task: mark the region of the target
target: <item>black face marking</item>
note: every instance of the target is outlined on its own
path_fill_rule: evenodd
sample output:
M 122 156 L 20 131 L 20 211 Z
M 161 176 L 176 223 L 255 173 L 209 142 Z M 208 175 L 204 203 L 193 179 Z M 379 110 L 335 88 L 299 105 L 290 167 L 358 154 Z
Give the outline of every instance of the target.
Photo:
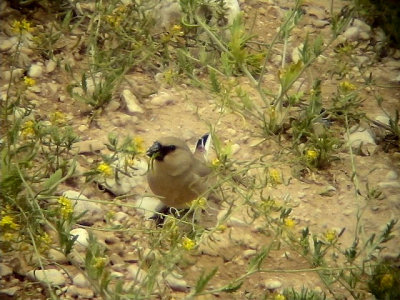
M 158 154 L 155 158 L 156 160 L 161 161 L 162 161 L 167 154 L 171 152 L 175 151 L 176 147 L 175 145 L 168 145 L 166 146 L 162 146 L 158 153 Z
M 167 145 L 165 146 L 160 143 L 161 142 L 156 141 L 147 151 L 146 153 L 148 156 L 153 158 L 157 160 L 158 161 L 162 161 L 167 154 L 175 150 L 177 146 L 173 145 Z

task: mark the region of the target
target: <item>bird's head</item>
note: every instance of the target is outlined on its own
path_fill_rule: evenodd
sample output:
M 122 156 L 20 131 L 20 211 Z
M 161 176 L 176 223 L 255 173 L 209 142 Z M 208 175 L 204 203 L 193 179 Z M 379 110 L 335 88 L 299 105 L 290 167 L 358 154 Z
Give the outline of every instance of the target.
M 146 153 L 149 157 L 158 161 L 163 161 L 165 156 L 170 153 L 174 151 L 175 151 L 176 147 L 174 144 L 165 144 L 158 141 L 155 141 L 152 146 L 148 149 Z

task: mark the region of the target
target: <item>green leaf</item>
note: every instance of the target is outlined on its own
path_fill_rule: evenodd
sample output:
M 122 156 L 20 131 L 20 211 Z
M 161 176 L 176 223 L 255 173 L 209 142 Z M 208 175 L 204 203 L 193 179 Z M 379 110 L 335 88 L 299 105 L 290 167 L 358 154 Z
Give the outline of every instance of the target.
M 46 191 L 47 194 L 51 194 L 57 187 L 62 177 L 62 170 L 60 169 L 58 169 L 55 173 L 50 176 L 43 184 L 43 190 Z
M 323 41 L 322 37 L 319 35 L 314 41 L 313 49 L 314 53 L 314 54 L 316 57 L 320 55 L 322 51 Z
M 218 270 L 218 267 L 216 267 L 208 274 L 204 275 L 204 273 L 201 275 L 196 284 L 195 290 L 195 294 L 197 294 L 203 291 L 205 288 L 208 282 L 214 277 Z
M 228 284 L 225 288 L 224 286 L 221 291 L 229 293 L 232 293 L 238 290 L 243 285 L 243 281 L 238 281 L 240 282 L 232 283 Z
M 269 252 L 269 248 L 267 248 L 263 247 L 259 253 L 253 258 L 251 260 L 248 267 L 248 273 L 253 272 L 260 269 L 261 267 L 261 265 L 267 256 Z

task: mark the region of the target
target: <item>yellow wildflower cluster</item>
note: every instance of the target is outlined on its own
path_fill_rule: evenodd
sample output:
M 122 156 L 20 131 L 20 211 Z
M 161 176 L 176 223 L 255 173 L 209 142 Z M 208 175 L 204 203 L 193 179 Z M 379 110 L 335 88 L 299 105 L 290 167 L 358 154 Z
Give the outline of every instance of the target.
M 94 268 L 99 269 L 104 268 L 104 266 L 105 266 L 107 262 L 107 258 L 103 257 L 95 257 L 93 261 L 93 264 L 92 264 Z
M 23 80 L 25 85 L 28 87 L 31 87 L 35 85 L 36 84 L 36 80 L 30 77 L 26 76 L 24 76 Z
M 127 6 L 125 5 L 119 5 L 112 13 L 112 14 L 105 16 L 105 18 L 106 22 L 110 24 L 111 26 L 115 28 L 120 27 L 121 23 L 125 18 L 126 16 Z
M 380 286 L 381 290 L 385 290 L 389 289 L 393 286 L 394 280 L 393 275 L 391 274 L 384 274 L 382 277 L 380 282 Z
M 18 230 L 20 226 L 19 224 L 15 223 L 14 218 L 13 216 L 9 215 L 3 215 L 0 221 L 0 226 L 3 230 L 7 230 L 11 229 L 14 230 Z
M 21 20 L 23 21 L 15 20 L 12 24 L 12 28 L 14 32 L 19 33 L 28 32 L 32 32 L 34 29 L 31 24 L 30 22 L 29 22 L 25 19 Z
M 183 36 L 184 34 L 184 32 L 182 30 L 182 26 L 180 25 L 173 25 L 171 29 L 171 35 L 176 36 Z
M 351 91 L 356 90 L 356 86 L 348 81 L 344 81 L 340 83 L 340 88 L 343 90 L 341 91 L 347 92 Z
M 282 175 L 280 171 L 280 170 L 272 168 L 271 167 L 268 171 L 268 176 L 269 182 L 275 185 L 276 184 L 281 184 L 282 182 Z
M 103 162 L 99 164 L 97 168 L 97 171 L 103 175 L 103 176 L 108 177 L 112 175 L 113 174 L 113 170 L 111 166 L 108 164 L 104 162 Z
M 49 249 L 52 242 L 52 240 L 51 236 L 46 233 L 43 233 L 43 234 L 39 236 L 39 250 L 41 253 L 45 252 Z
M 22 137 L 26 138 L 31 137 L 35 135 L 35 131 L 34 127 L 35 125 L 34 121 L 30 120 L 28 121 L 26 121 L 22 127 L 21 133 Z
M 295 221 L 293 219 L 289 218 L 285 218 L 284 221 L 285 226 L 289 228 L 294 228 L 295 226 Z
M 318 157 L 318 153 L 319 154 L 317 150 L 312 149 L 308 149 L 305 154 L 306 160 L 310 162 L 311 162 L 315 161 Z
M 212 166 L 215 167 L 219 167 L 221 165 L 221 161 L 217 158 L 214 158 L 211 162 Z
M 283 295 L 278 293 L 278 294 L 275 295 L 273 299 L 276 300 L 286 300 L 286 297 Z
M 50 115 L 50 119 L 51 123 L 57 125 L 61 125 L 66 123 L 66 116 L 63 112 L 57 111 L 56 111 Z
M 191 206 L 194 208 L 205 209 L 207 206 L 207 199 L 205 197 L 201 197 L 199 198 L 198 198 L 192 201 Z
M 221 224 L 217 226 L 216 230 L 222 232 L 223 232 L 227 229 L 227 225 L 223 224 Z
M 59 196 L 58 202 L 60 205 L 59 209 L 62 217 L 64 219 L 69 219 L 69 218 L 73 213 L 74 209 L 73 208 L 72 202 L 69 198 L 62 196 L 60 198 Z
M 144 143 L 144 139 L 142 137 L 138 136 L 136 137 L 135 137 L 133 141 L 134 141 L 135 149 L 136 147 L 136 152 L 139 154 L 143 154 L 145 152 Z
M 192 250 L 195 246 L 196 245 L 194 241 L 191 239 L 187 237 L 183 237 L 181 243 L 183 248 L 188 251 Z
M 325 234 L 325 239 L 330 243 L 331 243 L 337 239 L 337 231 L 335 230 L 328 230 Z

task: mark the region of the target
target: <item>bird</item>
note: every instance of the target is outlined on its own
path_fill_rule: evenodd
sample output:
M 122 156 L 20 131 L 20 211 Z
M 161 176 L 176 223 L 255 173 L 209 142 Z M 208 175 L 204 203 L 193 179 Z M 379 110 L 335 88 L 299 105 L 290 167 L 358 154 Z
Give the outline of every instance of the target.
M 147 151 L 146 154 L 151 158 L 147 178 L 148 184 L 151 190 L 167 208 L 172 208 L 181 209 L 188 208 L 191 201 L 206 194 L 210 188 L 209 176 L 212 171 L 210 167 L 206 164 L 205 156 L 210 143 L 210 135 L 205 133 L 198 141 L 194 153 L 190 149 L 184 140 L 171 136 L 158 138 Z

